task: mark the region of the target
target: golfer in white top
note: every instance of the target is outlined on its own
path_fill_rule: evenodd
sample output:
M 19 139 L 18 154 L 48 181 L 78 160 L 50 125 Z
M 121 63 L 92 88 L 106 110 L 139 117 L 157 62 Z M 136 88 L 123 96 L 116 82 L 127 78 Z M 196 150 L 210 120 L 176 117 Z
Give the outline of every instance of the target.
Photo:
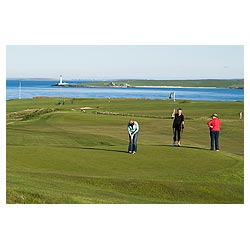
M 137 122 L 132 119 L 131 118 L 128 124 L 128 128 L 129 140 L 128 152 L 134 154 L 137 152 L 137 142 L 139 129 L 139 125 L 138 122 Z

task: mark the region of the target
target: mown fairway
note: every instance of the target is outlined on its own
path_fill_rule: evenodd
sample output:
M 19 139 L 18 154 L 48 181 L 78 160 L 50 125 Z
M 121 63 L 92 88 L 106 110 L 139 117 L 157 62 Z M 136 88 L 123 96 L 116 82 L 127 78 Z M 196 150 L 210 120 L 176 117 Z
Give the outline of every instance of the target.
M 200 102 L 182 101 L 174 103 L 167 100 L 85 99 L 65 99 L 65 105 L 57 105 L 59 98 L 36 98 L 27 100 L 13 100 L 7 101 L 7 203 L 244 203 L 244 161 L 243 157 L 244 149 L 244 125 L 243 120 L 239 120 L 239 112 L 243 110 L 243 102 Z M 171 147 L 172 139 L 172 133 L 170 116 L 173 108 L 179 107 L 183 108 L 186 119 L 181 148 Z M 213 112 L 218 113 L 222 122 L 221 141 L 221 152 L 210 152 L 209 147 L 209 133 L 206 124 Z M 131 116 L 140 123 L 140 130 L 138 144 L 138 152 L 135 156 L 127 153 L 128 138 L 127 133 L 127 122 Z M 85 112 L 81 112 L 80 107 L 89 107 Z

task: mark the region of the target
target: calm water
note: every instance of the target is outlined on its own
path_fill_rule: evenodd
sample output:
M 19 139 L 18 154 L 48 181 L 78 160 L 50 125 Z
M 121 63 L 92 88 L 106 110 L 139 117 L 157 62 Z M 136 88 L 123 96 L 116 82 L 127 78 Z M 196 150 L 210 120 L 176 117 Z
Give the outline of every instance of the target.
M 57 97 L 82 98 L 137 98 L 160 99 L 168 99 L 171 92 L 175 91 L 177 100 L 198 100 L 221 101 L 244 101 L 244 89 L 232 89 L 222 88 L 218 89 L 212 88 L 78 88 L 56 87 L 50 86 L 58 81 L 36 81 L 28 80 L 26 81 L 21 81 L 21 98 L 31 98 L 35 96 L 53 96 Z M 19 98 L 19 81 L 15 80 L 6 80 L 6 100 Z

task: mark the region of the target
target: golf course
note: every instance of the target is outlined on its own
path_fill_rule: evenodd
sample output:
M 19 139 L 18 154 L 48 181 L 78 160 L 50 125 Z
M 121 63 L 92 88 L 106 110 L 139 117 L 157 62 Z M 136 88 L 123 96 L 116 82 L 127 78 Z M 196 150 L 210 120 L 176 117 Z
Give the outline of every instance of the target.
M 124 204 L 244 204 L 244 119 L 239 120 L 239 113 L 244 111 L 244 102 L 177 101 L 167 100 L 133 99 L 101 99 L 89 98 L 69 99 L 40 97 L 31 99 L 15 99 L 6 101 L 6 119 L 7 163 L 6 168 L 7 188 L 6 203 L 43 204 L 83 204 L 87 203 Z M 172 123 L 171 114 L 173 109 L 183 108 L 183 113 L 185 117 L 185 127 L 182 133 L 182 147 L 172 147 Z M 220 147 L 220 152 L 210 151 L 210 139 L 207 123 L 210 119 L 211 114 L 216 112 L 221 120 Z M 138 141 L 138 152 L 134 155 L 128 153 L 128 138 L 127 125 L 130 118 L 136 120 L 140 126 Z

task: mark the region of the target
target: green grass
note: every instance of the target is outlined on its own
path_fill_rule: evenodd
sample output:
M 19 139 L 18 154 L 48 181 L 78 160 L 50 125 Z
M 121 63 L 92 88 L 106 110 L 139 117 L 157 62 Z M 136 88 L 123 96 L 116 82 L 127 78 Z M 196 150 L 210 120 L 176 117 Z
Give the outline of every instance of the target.
M 175 104 L 169 100 L 113 99 L 74 99 L 71 104 L 71 99 L 65 99 L 65 105 L 57 105 L 59 98 L 35 98 L 31 99 L 7 101 L 7 203 L 221 203 L 244 203 L 244 123 L 239 118 L 239 112 L 243 110 L 243 102 L 228 102 L 180 101 Z M 170 114 L 173 108 L 183 107 L 186 123 L 182 141 L 183 147 L 179 148 L 171 147 L 172 134 Z M 222 126 L 220 142 L 222 147 L 220 152 L 210 152 L 209 147 L 209 134 L 206 124 L 212 112 L 217 112 L 221 118 Z M 140 123 L 140 130 L 137 155 L 126 154 L 128 144 L 127 127 L 128 119 L 132 116 Z M 80 107 L 92 107 L 86 113 L 80 112 Z
M 243 88 L 244 86 L 244 79 L 206 79 L 202 80 L 128 80 L 112 81 L 116 84 L 124 83 L 128 83 L 131 86 L 172 86 L 193 87 L 208 87 L 229 88 Z M 88 86 L 103 86 L 108 84 L 110 82 L 105 82 L 101 81 L 103 82 L 97 82 L 89 83 Z M 76 86 L 81 86 L 81 85 L 80 84 L 76 84 Z M 87 85 L 82 85 L 82 86 L 86 86 Z

